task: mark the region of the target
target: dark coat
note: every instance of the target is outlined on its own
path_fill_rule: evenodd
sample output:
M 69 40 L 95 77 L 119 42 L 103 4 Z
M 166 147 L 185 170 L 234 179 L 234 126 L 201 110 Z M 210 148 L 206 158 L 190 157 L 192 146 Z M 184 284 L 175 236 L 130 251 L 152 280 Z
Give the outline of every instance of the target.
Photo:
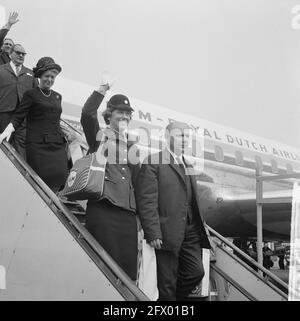
M 110 161 L 110 157 L 106 158 L 108 159 L 105 172 L 105 179 L 103 195 L 101 199 L 107 199 L 114 205 L 125 209 L 134 212 L 136 211 L 136 205 L 134 191 L 134 184 L 135 178 L 139 169 L 139 164 L 135 165 L 129 162 L 127 158 L 129 152 L 137 154 L 136 146 L 131 141 L 125 142 L 123 141 L 116 136 L 110 128 L 103 131 L 100 130 L 99 124 L 97 116 L 97 111 L 104 97 L 103 95 L 95 91 L 94 91 L 85 104 L 82 110 L 81 122 L 89 147 L 89 152 L 93 153 L 97 151 L 99 147 L 102 134 L 105 138 L 106 149 L 105 153 L 108 157 L 111 151 L 116 157 L 114 162 Z M 122 152 L 122 155 L 113 153 L 116 150 Z M 125 157 L 126 159 L 125 163 L 119 162 L 124 160 Z
M 64 136 L 60 126 L 60 118 L 62 111 L 61 102 L 62 98 L 60 94 L 52 90 L 49 97 L 45 97 L 38 87 L 33 89 L 26 91 L 20 104 L 12 115 L 11 122 L 16 129 L 20 126 L 25 118 L 27 119 L 26 134 L 26 158 L 28 163 L 34 170 L 46 183 L 53 191 L 57 191 L 65 182 L 68 174 L 67 161 L 67 156 Z
M 146 240 L 149 242 L 156 239 L 163 239 L 163 244 L 162 249 L 176 251 L 178 251 L 184 239 L 188 208 L 187 195 L 187 188 L 185 179 L 178 165 L 174 164 L 174 159 L 167 150 L 163 150 L 162 152 L 150 155 L 143 163 L 139 173 L 138 182 L 136 191 L 137 205 Z M 199 198 L 195 197 L 196 201 L 197 213 L 199 215 L 201 224 L 201 246 L 204 248 L 210 248 L 210 244 L 207 235 L 200 209 Z M 192 187 L 194 195 L 197 190 L 197 185 L 194 175 L 190 175 Z
M 6 64 L 0 66 L 0 112 L 9 112 L 14 111 L 17 106 L 20 102 L 25 92 L 30 89 L 37 86 L 37 80 L 34 78 L 32 70 L 23 66 L 19 75 L 20 76 L 16 76 L 9 62 Z
M 110 129 L 100 130 L 100 128 L 97 116 L 97 111 L 104 97 L 101 93 L 94 91 L 85 104 L 82 111 L 81 121 L 88 145 L 90 153 L 97 152 L 100 147 L 107 159 L 107 163 L 105 171 L 104 191 L 101 199 L 96 202 L 90 201 L 87 203 L 86 218 L 86 226 L 89 231 L 94 237 L 134 281 L 137 275 L 137 222 L 135 214 L 136 206 L 132 177 L 139 167 L 129 163 L 121 164 L 120 161 L 128 158 L 128 152 L 135 146 L 130 142 L 126 142 L 115 135 L 114 131 Z M 116 149 L 120 151 L 115 154 Z M 100 141 L 105 143 L 100 145 Z
M 10 58 L 8 54 L 0 49 L 0 65 L 6 64 L 6 63 L 10 62 Z M 10 29 L 3 28 L 1 29 L 0 30 L 0 48 L 2 47 L 4 40 L 9 30 Z

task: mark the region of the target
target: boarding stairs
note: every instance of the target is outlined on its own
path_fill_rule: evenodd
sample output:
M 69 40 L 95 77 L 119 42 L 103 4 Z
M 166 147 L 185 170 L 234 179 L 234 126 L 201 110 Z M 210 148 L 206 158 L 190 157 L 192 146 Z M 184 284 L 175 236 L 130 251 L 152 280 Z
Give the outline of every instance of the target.
M 85 204 L 81 202 L 69 202 L 61 199 L 49 189 L 46 185 L 9 144 L 5 142 L 0 145 L 0 201 L 1 205 L 0 220 L 0 265 L 5 266 L 7 289 L 0 289 L 0 300 L 148 300 L 147 296 L 137 287 L 84 227 L 85 219 Z M 207 225 L 212 245 L 210 268 L 210 290 L 207 300 L 229 301 L 236 300 L 261 301 L 283 301 L 287 300 L 288 285 L 267 270 L 221 235 Z

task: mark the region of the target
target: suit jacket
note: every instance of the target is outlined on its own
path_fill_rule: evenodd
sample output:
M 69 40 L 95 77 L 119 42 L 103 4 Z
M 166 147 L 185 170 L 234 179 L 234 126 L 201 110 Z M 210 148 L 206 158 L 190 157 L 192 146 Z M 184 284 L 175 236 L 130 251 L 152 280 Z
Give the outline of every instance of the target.
M 179 251 L 185 235 L 185 229 L 187 222 L 188 205 L 186 181 L 184 175 L 168 151 L 165 149 L 159 153 L 150 155 L 143 163 L 139 173 L 136 194 L 138 213 L 140 217 L 146 240 L 149 242 L 155 239 L 163 239 L 163 250 Z M 196 215 L 199 215 L 201 228 L 200 235 L 202 248 L 210 248 L 210 244 L 205 227 L 203 218 L 200 211 L 199 199 L 196 195 L 197 187 L 195 176 L 190 174 L 192 188 L 196 201 Z M 192 168 L 190 164 L 188 168 Z
M 132 153 L 137 147 L 130 141 L 125 142 L 114 135 L 112 129 L 107 129 L 103 131 L 100 128 L 97 116 L 97 111 L 104 97 L 103 95 L 95 91 L 94 91 L 85 104 L 82 111 L 81 122 L 89 147 L 89 152 L 96 152 L 99 147 L 102 135 L 105 135 L 105 151 L 108 161 L 106 167 L 104 189 L 101 199 L 107 199 L 114 205 L 125 209 L 134 212 L 136 211 L 136 205 L 134 191 L 134 181 L 139 169 L 139 164 L 133 164 L 129 162 L 124 164 L 120 163 L 120 159 L 127 158 L 129 152 Z M 110 151 L 115 157 L 114 162 L 110 162 Z M 122 155 L 118 154 L 122 151 Z
M 6 64 L 0 66 L 0 112 L 10 112 L 14 111 L 17 106 L 20 102 L 25 92 L 30 89 L 37 86 L 37 80 L 34 78 L 32 70 L 23 66 L 19 75 L 20 76 L 16 76 L 9 62 Z
M 0 49 L 0 65 L 6 64 L 6 63 L 10 62 L 10 58 L 8 54 Z M 2 47 L 4 40 L 9 30 L 10 29 L 3 28 L 1 29 L 0 30 L 0 48 Z

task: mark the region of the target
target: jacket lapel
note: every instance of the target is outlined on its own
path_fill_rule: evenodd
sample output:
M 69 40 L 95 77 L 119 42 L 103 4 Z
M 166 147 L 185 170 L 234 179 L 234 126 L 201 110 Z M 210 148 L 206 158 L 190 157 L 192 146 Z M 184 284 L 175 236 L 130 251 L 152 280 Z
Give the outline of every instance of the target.
M 174 158 L 167 149 L 164 149 L 162 153 L 162 162 L 163 164 L 167 164 L 179 175 L 182 180 L 184 184 L 186 184 L 185 177 L 180 168 L 178 164 L 176 163 Z
M 128 165 L 128 163 L 123 164 L 119 163 L 118 162 L 120 155 L 118 154 L 120 150 L 120 144 L 123 144 L 123 149 L 126 145 L 127 150 L 128 150 L 130 146 L 130 142 L 126 142 L 122 140 L 117 136 L 116 137 L 116 132 L 114 131 L 110 128 L 106 128 L 103 130 L 99 130 L 97 134 L 97 140 L 101 142 L 106 142 L 109 144 L 114 144 L 115 146 L 116 158 L 117 164 L 116 168 L 120 173 L 128 182 L 131 186 L 131 178 L 130 173 L 126 170 L 125 169 L 126 173 L 122 169 L 126 165 Z M 126 156 L 127 158 L 127 153 Z
M 20 77 L 21 75 L 25 74 L 27 70 L 24 66 L 23 64 L 20 72 L 18 76 Z
M 204 224 L 204 219 L 202 215 L 202 213 L 200 209 L 200 205 L 198 195 L 198 191 L 196 177 L 195 179 L 196 173 L 194 169 L 192 164 L 184 157 L 184 161 L 186 165 L 189 170 L 189 174 L 192 187 L 192 191 L 194 194 L 196 201 L 198 209 L 199 214 L 202 221 Z
M 184 161 L 189 171 L 189 175 L 192 187 L 192 188 L 194 195 L 197 195 L 197 183 L 195 177 L 195 172 L 193 166 L 189 163 L 185 157 L 184 156 Z
M 10 64 L 11 63 L 8 63 L 4 65 L 6 70 L 8 71 L 16 77 L 17 77 Z

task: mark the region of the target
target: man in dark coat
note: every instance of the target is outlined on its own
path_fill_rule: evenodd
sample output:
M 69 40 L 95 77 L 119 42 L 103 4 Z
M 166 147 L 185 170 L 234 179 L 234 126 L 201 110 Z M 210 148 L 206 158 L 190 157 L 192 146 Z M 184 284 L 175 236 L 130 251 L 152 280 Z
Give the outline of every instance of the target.
M 197 196 L 197 185 L 194 175 L 186 175 L 194 173 L 193 168 L 182 154 L 188 143 L 190 128 L 185 123 L 174 122 L 167 126 L 166 137 L 168 147 L 159 153 L 150 155 L 144 162 L 139 173 L 136 194 L 137 206 L 146 240 L 156 251 L 159 300 L 184 300 L 200 282 L 204 275 L 202 260 L 202 248 L 210 248 L 209 242 L 203 219 L 200 212 L 199 200 Z
M 11 62 L 0 66 L 0 133 L 2 133 L 10 122 L 12 114 L 19 105 L 25 91 L 37 86 L 37 80 L 34 78 L 32 70 L 23 65 L 26 53 L 24 48 L 21 45 L 17 44 L 13 46 L 11 54 Z M 24 122 L 15 132 L 11 140 L 11 142 L 14 147 L 25 160 L 25 138 L 26 134 Z
M 7 23 L 1 30 L 0 28 L 0 65 L 10 62 L 10 56 L 11 50 L 14 44 L 13 40 L 9 38 L 5 38 L 12 25 L 13 25 L 19 21 L 17 18 L 18 18 L 18 14 L 17 12 L 13 12 L 12 14 L 11 12 Z

